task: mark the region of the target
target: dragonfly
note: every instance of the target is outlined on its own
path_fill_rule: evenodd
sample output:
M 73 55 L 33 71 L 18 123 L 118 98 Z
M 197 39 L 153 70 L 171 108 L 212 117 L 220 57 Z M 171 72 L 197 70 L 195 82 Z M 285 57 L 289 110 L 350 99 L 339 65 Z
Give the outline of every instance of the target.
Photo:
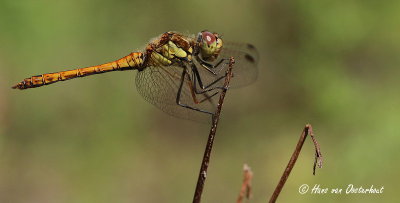
M 64 81 L 76 78 L 115 71 L 138 70 L 135 81 L 138 92 L 147 101 L 168 114 L 180 118 L 208 123 L 217 109 L 217 95 L 224 89 L 223 84 L 230 57 L 234 57 L 233 78 L 229 87 L 239 87 L 247 85 L 255 81 L 257 77 L 257 66 L 259 58 L 257 49 L 252 45 L 247 43 L 227 42 L 217 33 L 204 30 L 195 35 L 187 35 L 177 32 L 165 32 L 148 43 L 145 49 L 140 52 L 133 52 L 128 55 L 117 60 L 99 65 L 64 71 L 43 74 L 29 77 L 16 84 L 11 88 L 23 90 L 53 84 L 59 81 Z

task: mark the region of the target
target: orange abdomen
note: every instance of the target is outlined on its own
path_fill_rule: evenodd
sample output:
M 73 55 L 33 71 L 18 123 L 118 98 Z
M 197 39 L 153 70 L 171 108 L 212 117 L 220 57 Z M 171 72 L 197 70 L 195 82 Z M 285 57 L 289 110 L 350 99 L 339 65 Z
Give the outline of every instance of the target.
M 61 81 L 67 80 L 79 77 L 83 77 L 95 74 L 98 74 L 113 71 L 119 71 L 128 70 L 139 69 L 143 66 L 144 58 L 143 53 L 137 52 L 133 52 L 127 56 L 112 62 L 100 65 L 72 70 L 58 72 L 54 73 L 50 73 L 34 76 L 25 79 L 11 88 L 18 89 L 23 89 L 39 87 L 45 85 L 51 84 L 56 82 Z

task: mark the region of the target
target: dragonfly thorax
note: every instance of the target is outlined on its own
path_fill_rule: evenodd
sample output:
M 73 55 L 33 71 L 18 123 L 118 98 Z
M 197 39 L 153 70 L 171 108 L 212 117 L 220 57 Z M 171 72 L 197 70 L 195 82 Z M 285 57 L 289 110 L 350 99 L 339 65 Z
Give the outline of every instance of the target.
M 168 41 L 168 43 L 162 46 L 160 52 L 165 57 L 169 59 L 177 58 L 180 59 L 184 59 L 190 61 L 191 61 L 191 56 L 193 51 L 192 47 L 188 47 L 188 48 L 186 51 L 185 49 L 180 47 L 173 42 L 172 41 Z
M 156 66 L 160 65 L 164 66 L 175 65 L 180 65 L 184 62 L 192 62 L 193 49 L 195 42 L 193 39 L 175 32 L 166 32 L 157 39 L 148 45 L 146 53 L 148 58 L 148 64 L 145 64 L 145 66 L 151 65 Z

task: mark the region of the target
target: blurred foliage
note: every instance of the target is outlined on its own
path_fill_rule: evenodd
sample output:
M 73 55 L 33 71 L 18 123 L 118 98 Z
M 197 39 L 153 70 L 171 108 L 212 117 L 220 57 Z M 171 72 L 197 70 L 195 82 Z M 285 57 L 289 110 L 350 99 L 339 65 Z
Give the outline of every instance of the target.
M 259 81 L 247 87 L 228 91 L 217 136 L 203 198 L 203 202 L 234 202 L 240 189 L 243 163 L 248 163 L 254 171 L 252 202 L 266 202 L 279 179 L 304 125 L 308 122 L 312 124 L 325 156 L 325 167 L 312 177 L 313 147 L 308 141 L 278 201 L 283 202 L 392 202 L 400 198 L 395 189 L 398 185 L 400 164 L 396 162 L 399 154 L 400 130 L 399 120 L 400 110 L 399 80 L 400 26 L 400 1 L 260 1 L 160 1 L 107 1 L 79 0 L 61 1 L 39 0 L 0 0 L 0 202 L 190 202 L 193 194 L 202 155 L 208 133 L 208 126 L 169 117 L 142 99 L 134 88 L 134 72 L 104 74 L 26 91 L 10 90 L 13 84 L 28 76 L 107 62 L 143 48 L 151 38 L 170 30 L 192 33 L 207 29 L 223 34 L 224 39 L 253 43 L 260 50 Z M 345 188 L 349 185 L 385 187 L 384 194 L 356 195 L 300 195 L 297 190 L 301 184 L 319 184 L 325 188 Z

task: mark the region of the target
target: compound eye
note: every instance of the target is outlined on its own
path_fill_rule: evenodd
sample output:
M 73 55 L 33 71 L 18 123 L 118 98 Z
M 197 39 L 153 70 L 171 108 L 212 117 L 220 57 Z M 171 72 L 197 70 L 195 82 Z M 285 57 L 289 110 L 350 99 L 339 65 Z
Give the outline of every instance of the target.
M 202 37 L 205 42 L 209 45 L 210 45 L 216 41 L 216 39 L 215 35 L 210 32 L 204 31 L 206 32 L 202 32 Z

